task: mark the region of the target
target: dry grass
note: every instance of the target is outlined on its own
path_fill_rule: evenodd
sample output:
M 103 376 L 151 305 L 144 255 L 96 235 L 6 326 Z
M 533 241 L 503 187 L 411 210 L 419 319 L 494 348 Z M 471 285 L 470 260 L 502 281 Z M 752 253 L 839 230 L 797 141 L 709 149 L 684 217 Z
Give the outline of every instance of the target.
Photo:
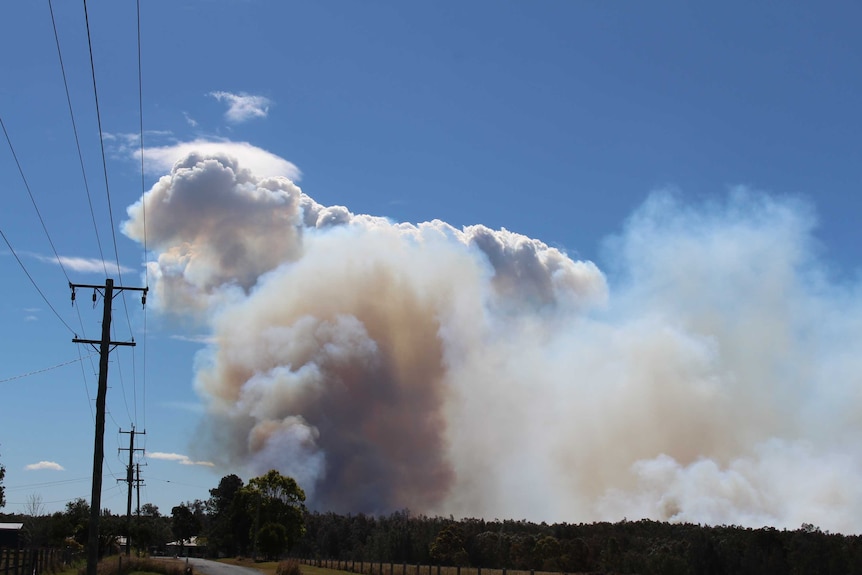
M 327 575 L 356 573 L 362 575 L 562 575 L 559 573 L 523 570 L 509 570 L 469 567 L 456 567 L 423 565 L 419 566 L 414 564 L 341 561 L 323 562 L 330 567 L 313 567 L 302 563 L 301 567 L 303 575 Z
M 129 575 L 141 573 L 163 575 L 184 575 L 185 571 L 184 562 L 172 559 L 156 559 L 119 556 L 110 556 L 99 562 L 97 568 L 97 575 Z M 77 571 L 78 575 L 86 575 L 86 565 Z
M 295 559 L 287 559 L 279 562 L 276 569 L 276 575 L 302 575 L 299 562 Z

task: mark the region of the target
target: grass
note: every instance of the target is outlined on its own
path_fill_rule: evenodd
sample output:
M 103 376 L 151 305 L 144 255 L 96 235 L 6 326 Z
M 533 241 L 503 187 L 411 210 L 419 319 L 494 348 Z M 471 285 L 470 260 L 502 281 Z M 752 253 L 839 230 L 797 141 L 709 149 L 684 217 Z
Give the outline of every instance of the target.
M 97 568 L 97 575 L 184 575 L 185 566 L 183 561 L 171 559 L 154 559 L 146 558 L 109 556 L 98 563 Z M 77 575 L 82 575 L 86 570 L 86 566 L 77 570 Z

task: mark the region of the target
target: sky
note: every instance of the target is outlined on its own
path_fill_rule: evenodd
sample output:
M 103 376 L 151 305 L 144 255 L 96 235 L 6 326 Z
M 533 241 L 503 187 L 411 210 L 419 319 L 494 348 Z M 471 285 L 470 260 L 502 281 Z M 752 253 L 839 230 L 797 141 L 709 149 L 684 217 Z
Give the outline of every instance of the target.
M 98 356 L 72 337 L 99 338 L 102 301 L 83 288 L 71 305 L 69 283 L 150 287 L 145 312 L 136 291 L 114 300 L 113 338 L 138 344 L 111 352 L 102 506 L 124 512 L 128 430 L 140 430 L 141 498 L 166 512 L 183 501 L 203 498 L 229 472 L 247 479 L 273 466 L 298 477 L 315 508 L 343 512 L 386 512 L 406 507 L 418 512 L 572 522 L 635 517 L 795 528 L 807 521 L 835 531 L 862 533 L 861 364 L 859 194 L 862 181 L 858 5 L 852 2 L 808 3 L 443 2 L 206 0 L 145 0 L 140 7 L 140 79 L 135 2 L 93 0 L 86 5 L 99 110 L 97 116 L 83 3 L 11 2 L 0 7 L 0 119 L 0 198 L 3 363 L 0 367 L 0 463 L 6 467 L 6 512 L 22 512 L 35 494 L 49 512 L 90 493 Z

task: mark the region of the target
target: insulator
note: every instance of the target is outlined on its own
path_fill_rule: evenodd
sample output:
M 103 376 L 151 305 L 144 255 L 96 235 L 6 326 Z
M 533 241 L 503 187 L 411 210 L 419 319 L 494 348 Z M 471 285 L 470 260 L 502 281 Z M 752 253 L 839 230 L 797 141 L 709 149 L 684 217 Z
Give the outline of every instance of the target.
M 76 298 L 76 292 L 74 288 L 74 286 L 71 291 L 71 301 L 74 302 Z
M 146 304 L 146 298 L 147 300 L 146 292 L 144 292 L 141 298 L 142 306 L 145 306 Z
M 97 300 L 97 295 L 96 290 L 94 290 L 92 298 L 92 301 L 95 303 Z

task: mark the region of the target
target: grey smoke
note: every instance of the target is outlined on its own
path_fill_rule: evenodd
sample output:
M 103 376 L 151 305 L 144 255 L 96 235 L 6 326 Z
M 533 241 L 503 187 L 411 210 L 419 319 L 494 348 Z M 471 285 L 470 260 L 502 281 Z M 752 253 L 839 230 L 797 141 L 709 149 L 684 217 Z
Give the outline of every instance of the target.
M 592 262 L 578 261 L 536 239 L 479 225 L 458 229 L 439 221 L 408 225 L 319 204 L 284 177 L 258 177 L 225 154 L 190 154 L 145 195 L 149 243 L 158 256 L 151 266 L 157 305 L 164 313 L 194 317 L 212 329 L 214 343 L 198 358 L 195 387 L 207 405 L 208 460 L 257 472 L 274 467 L 295 476 L 322 510 L 384 512 L 406 507 L 418 512 L 573 521 L 650 517 L 669 520 L 797 527 L 804 521 L 837 531 L 858 531 L 862 522 L 859 402 L 862 326 L 857 285 L 835 284 L 816 255 L 812 209 L 802 202 L 739 190 L 712 204 L 689 207 L 670 194 L 654 194 L 607 244 L 613 282 Z M 130 207 L 126 234 L 142 238 L 141 204 Z

